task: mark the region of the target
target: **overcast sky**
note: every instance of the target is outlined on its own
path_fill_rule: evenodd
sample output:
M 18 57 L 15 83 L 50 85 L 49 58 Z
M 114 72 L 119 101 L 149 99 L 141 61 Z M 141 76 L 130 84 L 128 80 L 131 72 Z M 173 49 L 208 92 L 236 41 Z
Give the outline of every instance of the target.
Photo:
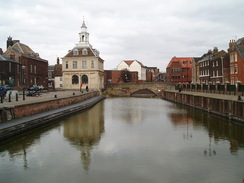
M 100 51 L 100 57 L 105 60 L 105 69 L 114 69 L 122 60 L 135 59 L 147 66 L 156 66 L 163 72 L 172 57 L 199 57 L 214 47 L 227 51 L 228 45 L 230 40 L 244 37 L 244 0 L 68 0 L 0 0 L 0 46 L 5 52 L 7 36 L 11 36 L 16 39 L 29 46 L 43 58 L 48 60 L 50 65 L 55 64 L 57 57 L 64 57 L 79 41 L 79 34 L 84 16 L 87 27 L 90 34 L 90 44 Z

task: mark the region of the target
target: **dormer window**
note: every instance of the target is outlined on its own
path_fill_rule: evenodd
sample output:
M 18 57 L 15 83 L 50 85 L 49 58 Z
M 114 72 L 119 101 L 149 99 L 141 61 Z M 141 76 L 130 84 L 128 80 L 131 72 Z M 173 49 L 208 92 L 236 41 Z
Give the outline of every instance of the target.
M 73 52 L 74 55 L 78 55 L 79 53 L 77 49 L 74 49 Z
M 87 55 L 88 53 L 88 51 L 85 47 L 82 51 L 82 55 Z

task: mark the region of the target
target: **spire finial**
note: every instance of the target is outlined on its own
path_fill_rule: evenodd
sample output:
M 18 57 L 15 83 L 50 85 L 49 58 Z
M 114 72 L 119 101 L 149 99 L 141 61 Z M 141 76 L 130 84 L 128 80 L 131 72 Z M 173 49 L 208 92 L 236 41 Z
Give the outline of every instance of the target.
M 85 24 L 85 19 L 83 15 L 83 20 L 82 27 L 87 28 Z

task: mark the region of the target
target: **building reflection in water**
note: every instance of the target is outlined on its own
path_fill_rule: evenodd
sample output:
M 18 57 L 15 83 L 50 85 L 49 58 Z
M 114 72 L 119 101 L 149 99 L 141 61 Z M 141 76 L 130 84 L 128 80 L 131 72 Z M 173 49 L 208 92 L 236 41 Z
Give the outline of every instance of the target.
M 231 154 L 235 154 L 237 153 L 239 148 L 243 148 L 244 146 L 244 128 L 234 124 L 226 119 L 226 120 L 220 117 L 209 114 L 209 113 L 186 106 L 177 104 L 173 105 L 172 104 L 173 111 L 169 114 L 169 118 L 171 119 L 173 125 L 176 126 L 181 126 L 183 125 L 187 127 L 186 130 L 186 134 L 182 136 L 187 138 L 187 136 L 191 137 L 190 131 L 190 126 L 194 128 L 198 127 L 199 128 L 205 128 L 209 135 L 209 139 L 208 150 L 205 149 L 204 152 L 205 155 L 216 155 L 216 151 L 213 147 L 213 143 L 218 141 L 221 140 L 225 140 L 229 141 L 230 149 L 229 147 Z
M 43 127 L 39 130 L 33 130 L 33 132 L 29 132 L 29 134 L 28 135 L 24 134 L 17 135 L 16 137 L 13 137 L 8 140 L 4 140 L 3 142 L 0 142 L 0 153 L 3 158 L 8 152 L 10 160 L 14 162 L 14 161 L 20 157 L 22 157 L 23 162 L 23 166 L 25 169 L 29 169 L 28 160 L 28 152 L 31 151 L 32 146 L 40 143 L 40 139 L 49 131 L 56 128 L 60 125 L 58 124 L 51 124 L 53 125 Z
M 110 111 L 112 114 L 113 120 L 117 120 L 118 119 L 123 122 L 133 124 L 140 123 L 142 120 L 144 116 L 143 116 L 144 114 L 142 113 L 141 106 L 139 102 L 136 98 L 128 98 L 128 97 L 121 100 L 119 97 L 118 99 L 114 98 L 112 99 L 118 101 L 116 102 L 111 103 L 114 105 L 111 109 L 116 108 L 116 110 L 112 110 Z
M 104 117 L 103 112 L 104 114 L 103 102 L 100 102 L 88 110 L 84 111 L 69 118 L 65 120 L 64 125 L 64 136 L 70 143 L 81 151 L 81 160 L 83 164 L 83 168 L 87 171 L 89 170 L 89 166 L 91 161 L 91 151 L 94 145 L 98 143 L 99 143 L 101 136 L 104 131 Z

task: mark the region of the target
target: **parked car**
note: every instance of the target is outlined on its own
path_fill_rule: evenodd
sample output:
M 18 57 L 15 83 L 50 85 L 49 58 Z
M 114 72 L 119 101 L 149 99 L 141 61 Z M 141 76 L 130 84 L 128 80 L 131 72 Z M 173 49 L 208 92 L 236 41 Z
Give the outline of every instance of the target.
M 0 95 L 6 95 L 7 91 L 12 89 L 11 88 L 9 85 L 0 85 Z
M 4 90 L 1 86 L 0 88 L 0 96 L 3 96 L 4 94 Z
M 27 89 L 30 91 L 38 91 L 39 89 L 40 88 L 36 85 L 32 85 Z
M 40 90 L 44 90 L 44 89 L 43 85 L 38 85 L 38 87 Z

